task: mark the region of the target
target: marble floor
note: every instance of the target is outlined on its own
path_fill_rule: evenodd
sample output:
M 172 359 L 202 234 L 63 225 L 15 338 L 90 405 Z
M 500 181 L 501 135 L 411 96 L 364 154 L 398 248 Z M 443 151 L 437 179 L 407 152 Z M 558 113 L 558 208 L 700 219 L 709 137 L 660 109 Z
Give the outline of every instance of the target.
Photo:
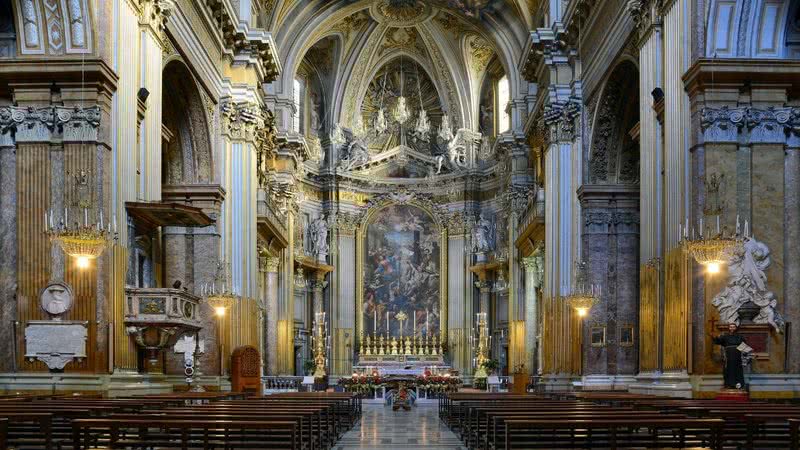
M 378 449 L 382 450 L 391 449 L 408 450 L 421 449 L 444 450 L 466 450 L 461 441 L 438 419 L 438 409 L 436 404 L 419 404 L 407 412 L 401 410 L 393 412 L 390 407 L 376 404 L 364 404 L 362 421 L 343 436 L 334 446 L 334 450 L 367 449 Z

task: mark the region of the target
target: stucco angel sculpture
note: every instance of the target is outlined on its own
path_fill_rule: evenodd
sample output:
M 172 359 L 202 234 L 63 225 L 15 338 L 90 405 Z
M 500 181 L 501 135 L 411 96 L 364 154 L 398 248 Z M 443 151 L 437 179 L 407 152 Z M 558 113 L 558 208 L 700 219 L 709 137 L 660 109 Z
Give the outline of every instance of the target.
M 727 286 L 713 298 L 712 303 L 719 310 L 720 320 L 724 323 L 740 323 L 739 311 L 744 304 L 751 301 L 760 308 L 759 313 L 753 319 L 754 323 L 768 324 L 780 333 L 784 324 L 783 319 L 775 309 L 777 302 L 775 294 L 767 289 L 767 279 L 765 271 L 771 264 L 769 249 L 765 244 L 751 238 L 746 240 L 742 248 L 732 255 L 728 264 L 729 277 Z
M 352 140 L 348 145 L 345 154 L 340 158 L 339 165 L 340 169 L 344 171 L 349 171 L 357 167 L 368 163 L 370 159 L 370 154 L 368 148 L 368 144 L 365 137 L 360 137 L 354 136 Z
M 483 252 L 491 251 L 493 247 L 492 244 L 492 239 L 494 232 L 494 223 L 483 213 L 481 213 L 477 222 L 473 230 L 474 251 Z
M 460 128 L 455 134 L 447 143 L 446 150 L 446 154 L 437 156 L 437 169 L 436 174 L 440 173 L 443 165 L 445 156 L 447 157 L 450 165 L 453 169 L 466 168 L 468 163 L 467 153 L 472 143 L 472 131 L 465 128 Z
M 308 227 L 308 236 L 311 247 L 311 253 L 317 257 L 318 261 L 324 262 L 328 254 L 329 248 L 327 240 L 328 226 L 327 220 L 323 217 L 319 216 L 311 222 Z

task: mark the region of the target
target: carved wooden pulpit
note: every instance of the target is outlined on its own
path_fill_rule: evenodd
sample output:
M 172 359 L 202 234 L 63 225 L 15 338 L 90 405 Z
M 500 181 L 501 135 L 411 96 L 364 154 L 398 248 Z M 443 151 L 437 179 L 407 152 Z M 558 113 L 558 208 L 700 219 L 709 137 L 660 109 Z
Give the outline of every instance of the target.
M 262 389 L 261 390 L 260 355 L 257 349 L 252 346 L 242 346 L 233 351 L 231 365 L 231 376 L 232 390 L 235 392 L 255 392 L 261 395 Z

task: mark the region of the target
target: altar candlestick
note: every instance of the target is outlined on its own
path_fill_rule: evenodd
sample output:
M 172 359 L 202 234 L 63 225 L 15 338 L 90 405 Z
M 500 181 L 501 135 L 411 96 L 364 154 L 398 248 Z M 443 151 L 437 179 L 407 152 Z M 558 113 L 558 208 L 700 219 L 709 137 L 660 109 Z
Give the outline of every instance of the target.
M 426 310 L 426 323 L 425 327 L 426 333 L 426 337 L 429 333 L 429 312 L 430 311 Z
M 88 208 L 84 208 L 84 227 L 87 227 L 88 225 Z
M 389 334 L 389 330 L 390 326 L 389 321 L 390 320 L 389 317 L 390 314 L 387 310 L 386 319 L 386 323 L 387 333 L 387 337 Z
M 373 334 L 377 334 L 377 311 L 376 309 L 372 312 L 374 312 L 373 325 Z
M 719 215 L 717 215 L 716 220 L 717 232 L 719 235 L 720 229 L 720 224 Z

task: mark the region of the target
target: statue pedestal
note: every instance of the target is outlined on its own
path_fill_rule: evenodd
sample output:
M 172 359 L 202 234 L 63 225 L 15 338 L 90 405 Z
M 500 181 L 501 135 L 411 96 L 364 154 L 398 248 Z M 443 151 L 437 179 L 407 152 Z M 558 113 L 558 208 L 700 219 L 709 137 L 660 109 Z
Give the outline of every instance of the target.
M 715 397 L 716 400 L 723 400 L 741 402 L 745 402 L 749 401 L 749 393 L 746 391 L 734 389 L 722 389 Z

